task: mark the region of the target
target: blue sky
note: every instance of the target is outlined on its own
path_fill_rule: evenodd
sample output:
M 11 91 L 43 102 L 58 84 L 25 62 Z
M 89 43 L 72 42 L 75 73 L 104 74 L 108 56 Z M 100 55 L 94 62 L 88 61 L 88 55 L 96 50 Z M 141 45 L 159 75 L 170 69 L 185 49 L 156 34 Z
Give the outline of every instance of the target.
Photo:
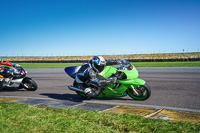
M 82 55 L 125 54 L 163 53 L 184 52 L 196 52 L 200 51 L 200 0 L 0 0 L 0 56 L 78 56 Z

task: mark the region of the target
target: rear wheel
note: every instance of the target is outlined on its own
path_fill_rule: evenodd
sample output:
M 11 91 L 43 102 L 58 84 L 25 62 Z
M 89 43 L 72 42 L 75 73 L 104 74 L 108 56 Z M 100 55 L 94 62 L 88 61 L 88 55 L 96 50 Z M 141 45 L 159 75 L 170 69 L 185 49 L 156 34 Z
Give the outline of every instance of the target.
M 151 90 L 149 86 L 146 84 L 143 85 L 135 86 L 133 90 L 130 86 L 127 90 L 127 94 L 132 98 L 136 100 L 145 100 L 149 98 L 151 94 Z

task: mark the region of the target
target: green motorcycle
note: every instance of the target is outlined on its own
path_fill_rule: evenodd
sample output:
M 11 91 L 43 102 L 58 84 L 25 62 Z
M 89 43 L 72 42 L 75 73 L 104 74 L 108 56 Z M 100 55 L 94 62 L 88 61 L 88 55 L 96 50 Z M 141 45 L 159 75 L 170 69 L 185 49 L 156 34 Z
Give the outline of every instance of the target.
M 104 70 L 96 76 L 99 81 L 107 79 L 114 76 L 118 77 L 120 75 L 124 75 L 119 78 L 115 78 L 117 79 L 114 83 L 110 83 L 110 84 L 101 88 L 97 96 L 98 97 L 120 97 L 129 95 L 132 98 L 136 100 L 145 100 L 149 98 L 151 94 L 151 90 L 147 83 L 143 80 L 138 78 L 139 75 L 137 69 L 129 62 L 123 59 L 120 59 L 118 64 L 113 66 L 106 66 Z M 70 76 L 75 79 L 77 71 L 80 69 L 80 66 L 70 66 L 72 67 L 67 67 L 65 68 L 65 72 Z M 73 86 L 68 86 L 69 89 L 75 91 L 76 91 L 77 94 L 83 97 L 86 97 L 83 91 L 75 81 Z

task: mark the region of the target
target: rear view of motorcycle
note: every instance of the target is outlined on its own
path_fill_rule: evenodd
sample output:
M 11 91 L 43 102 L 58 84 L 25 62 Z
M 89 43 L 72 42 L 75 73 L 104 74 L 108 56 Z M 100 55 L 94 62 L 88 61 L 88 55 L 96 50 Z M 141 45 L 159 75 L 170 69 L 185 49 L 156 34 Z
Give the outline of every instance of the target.
M 0 82 L 1 89 L 13 88 L 14 89 L 21 89 L 23 88 L 27 90 L 28 91 L 33 91 L 37 90 L 38 87 L 36 82 L 32 79 L 28 77 L 26 77 L 27 72 L 20 66 L 21 67 L 5 67 L 4 70 L 4 74 L 3 72 L 0 76 L 1 84 Z
M 102 80 L 109 79 L 111 80 L 116 79 L 113 83 L 113 81 L 108 85 L 101 88 L 97 88 L 95 89 L 93 82 L 88 83 L 94 90 L 98 90 L 97 97 L 118 97 L 127 96 L 127 95 L 136 100 L 145 100 L 149 98 L 151 94 L 151 90 L 147 83 L 143 80 L 138 78 L 139 75 L 137 69 L 129 62 L 123 59 L 118 60 L 119 64 L 112 66 L 106 66 L 104 70 L 100 73 L 97 75 L 96 84 L 100 83 L 101 81 Z M 67 67 L 65 68 L 65 72 L 71 77 L 75 80 L 76 74 L 80 68 L 80 66 L 70 66 L 72 67 Z M 74 91 L 79 95 L 83 97 L 87 97 L 86 96 L 84 92 L 79 85 L 75 81 L 73 85 L 68 86 L 69 89 Z M 113 76 L 115 74 L 116 78 L 112 78 Z

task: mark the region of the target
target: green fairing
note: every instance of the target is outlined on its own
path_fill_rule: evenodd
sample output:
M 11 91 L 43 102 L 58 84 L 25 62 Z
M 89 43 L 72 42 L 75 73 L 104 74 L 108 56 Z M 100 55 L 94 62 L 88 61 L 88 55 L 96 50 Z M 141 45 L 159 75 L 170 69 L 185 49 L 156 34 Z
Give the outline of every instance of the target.
M 124 72 L 126 74 L 127 78 L 128 79 L 120 80 L 119 80 L 115 83 L 119 83 L 121 84 L 118 88 L 114 89 L 112 88 L 114 88 L 116 84 L 111 83 L 111 84 L 105 87 L 104 86 L 104 90 L 105 94 L 101 93 L 97 96 L 100 97 L 106 97 L 119 96 L 123 96 L 128 95 L 125 93 L 127 89 L 130 85 L 136 86 L 139 85 L 144 85 L 145 83 L 145 81 L 141 79 L 136 78 L 139 76 L 138 72 L 134 66 L 133 69 L 134 70 L 118 70 L 118 72 L 121 71 L 119 72 Z M 107 67 L 100 73 L 99 73 L 97 78 L 101 80 L 106 79 L 113 75 L 116 75 L 117 73 L 117 69 L 113 67 L 109 66 L 105 66 Z
M 1 65 L 0 67 L 7 68 L 15 68 L 15 67 L 7 65 Z
M 10 67 L 12 66 L 5 65 L 1 65 L 0 67 Z
M 100 73 L 97 75 L 97 78 L 101 80 L 106 79 L 113 75 L 114 74 L 118 73 L 117 72 L 117 69 L 113 67 L 109 66 L 106 66 L 104 70 Z
M 121 96 L 125 96 L 128 94 L 125 93 L 127 89 L 127 87 L 130 85 L 120 85 L 120 87 L 115 89 L 111 89 L 115 87 L 115 85 L 113 84 L 111 84 L 109 85 L 105 87 L 104 86 L 104 90 L 105 94 L 101 92 L 98 96 L 99 97 L 112 97 Z
M 127 79 L 131 79 L 138 78 L 139 75 L 137 70 L 136 69 L 135 67 L 133 70 L 119 70 L 120 72 L 124 72 L 126 74 L 127 78 Z
M 139 78 L 135 79 L 137 78 L 133 79 L 129 79 L 119 80 L 116 82 L 119 83 L 129 85 L 133 84 L 134 85 L 144 85 L 145 83 L 145 81 L 141 79 L 137 79 Z
M 97 75 L 97 79 L 102 80 L 104 80 L 111 77 L 116 77 L 118 73 L 125 73 L 126 76 L 122 77 L 124 79 L 118 80 L 117 79 L 116 83 L 112 83 L 104 87 L 97 97 L 120 97 L 128 95 L 132 98 L 136 100 L 145 100 L 149 98 L 151 94 L 151 92 L 150 88 L 146 83 L 144 80 L 138 78 L 139 75 L 137 69 L 132 65 L 128 62 L 123 59 L 121 59 L 121 64 L 119 63 L 117 67 L 117 65 L 112 67 L 113 66 L 106 66 L 104 70 L 100 73 Z M 80 92 L 77 92 L 80 96 L 85 97 L 86 97 L 84 93 Z

